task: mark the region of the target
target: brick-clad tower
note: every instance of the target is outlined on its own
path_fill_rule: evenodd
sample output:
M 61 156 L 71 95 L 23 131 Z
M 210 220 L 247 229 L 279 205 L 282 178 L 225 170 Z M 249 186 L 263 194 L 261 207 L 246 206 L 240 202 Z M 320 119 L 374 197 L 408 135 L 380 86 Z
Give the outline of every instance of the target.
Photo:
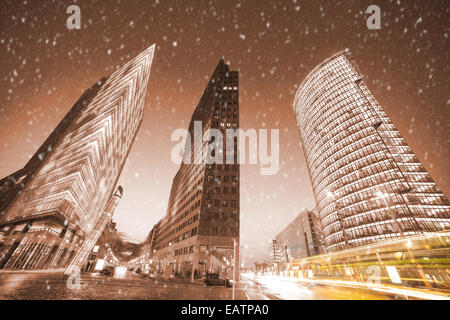
M 229 70 L 228 66 L 221 60 L 215 70 L 192 116 L 189 126 L 190 139 L 186 140 L 185 155 L 184 160 L 173 180 L 168 206 L 167 214 L 152 230 L 152 254 L 155 268 L 166 273 L 171 271 L 182 277 L 196 277 L 206 272 L 219 273 L 228 278 L 232 279 L 233 242 L 236 238 L 236 265 L 239 266 L 239 165 L 237 159 L 237 139 L 233 140 L 234 148 L 230 149 L 235 160 L 227 164 L 226 129 L 238 130 L 239 126 L 238 72 Z M 202 139 L 208 129 L 221 131 L 223 138 L 223 148 L 212 151 L 211 156 L 223 154 L 223 163 L 205 161 L 205 152 L 210 144 L 208 139 Z M 196 137 L 195 132 L 201 127 L 202 132 Z M 186 152 L 190 147 L 191 153 Z

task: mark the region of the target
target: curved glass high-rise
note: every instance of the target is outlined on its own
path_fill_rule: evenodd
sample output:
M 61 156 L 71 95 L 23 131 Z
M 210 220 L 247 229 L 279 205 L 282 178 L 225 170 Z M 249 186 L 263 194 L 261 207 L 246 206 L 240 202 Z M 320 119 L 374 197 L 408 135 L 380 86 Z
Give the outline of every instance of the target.
M 387 239 L 419 233 L 445 230 L 450 228 L 450 203 L 435 183 L 367 87 L 359 70 L 348 51 L 343 51 L 334 55 L 317 66 L 306 78 L 297 91 L 293 105 L 322 226 L 326 248 L 330 252 L 363 245 Z

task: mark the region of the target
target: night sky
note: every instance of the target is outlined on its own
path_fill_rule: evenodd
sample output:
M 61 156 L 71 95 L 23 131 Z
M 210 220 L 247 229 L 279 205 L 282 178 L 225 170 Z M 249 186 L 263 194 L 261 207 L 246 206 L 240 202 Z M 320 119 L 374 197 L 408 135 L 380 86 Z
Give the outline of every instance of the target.
M 373 93 L 445 194 L 450 195 L 449 161 L 450 72 L 449 61 L 450 1 L 323 0 L 265 1 L 133 1 L 129 0 L 91 1 L 0 1 L 0 178 L 22 167 L 86 89 L 154 43 L 156 47 L 151 73 L 143 123 L 120 179 L 124 189 L 124 196 L 114 216 L 119 230 L 135 241 L 143 240 L 151 228 L 165 213 L 172 180 L 179 167 L 170 161 L 170 153 L 176 143 L 169 140 L 175 128 L 187 128 L 192 113 L 212 72 L 222 56 L 240 75 L 240 121 L 242 129 L 280 129 L 280 171 L 275 176 L 261 176 L 257 165 L 244 165 L 241 170 L 241 243 L 258 254 L 244 257 L 248 262 L 266 252 L 267 243 L 304 208 L 312 209 L 315 204 L 292 108 L 295 91 L 306 75 L 319 63 L 336 52 L 348 48 L 352 53 Z M 381 7 L 382 30 L 367 30 L 365 9 L 373 3 Z M 67 30 L 66 25 L 66 7 L 75 3 L 81 7 L 81 30 Z

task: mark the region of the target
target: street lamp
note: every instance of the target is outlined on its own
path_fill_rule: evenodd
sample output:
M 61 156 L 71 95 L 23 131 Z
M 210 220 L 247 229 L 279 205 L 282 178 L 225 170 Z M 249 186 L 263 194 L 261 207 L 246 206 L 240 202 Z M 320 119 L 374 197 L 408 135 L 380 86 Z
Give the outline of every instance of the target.
M 233 238 L 233 279 L 232 296 L 232 300 L 235 300 L 235 291 L 236 273 L 236 249 L 237 243 L 236 238 Z
M 238 246 L 236 238 L 233 238 L 233 279 L 232 296 L 232 300 L 235 300 L 235 292 L 236 274 L 236 263 L 239 263 L 239 261 L 236 261 L 236 249 L 239 248 L 243 248 L 247 249 L 247 245 L 243 246 Z

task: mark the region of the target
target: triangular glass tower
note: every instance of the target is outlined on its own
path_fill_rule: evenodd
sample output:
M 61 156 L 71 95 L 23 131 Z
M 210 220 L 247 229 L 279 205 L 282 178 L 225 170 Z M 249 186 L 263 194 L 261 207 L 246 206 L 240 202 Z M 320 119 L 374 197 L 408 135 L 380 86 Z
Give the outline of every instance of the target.
M 24 168 L 0 181 L 0 268 L 43 269 L 66 268 L 72 261 L 95 228 L 104 215 L 107 205 L 116 189 L 118 180 L 143 118 L 144 104 L 154 51 L 154 44 L 106 78 L 100 80 L 84 93 Z

